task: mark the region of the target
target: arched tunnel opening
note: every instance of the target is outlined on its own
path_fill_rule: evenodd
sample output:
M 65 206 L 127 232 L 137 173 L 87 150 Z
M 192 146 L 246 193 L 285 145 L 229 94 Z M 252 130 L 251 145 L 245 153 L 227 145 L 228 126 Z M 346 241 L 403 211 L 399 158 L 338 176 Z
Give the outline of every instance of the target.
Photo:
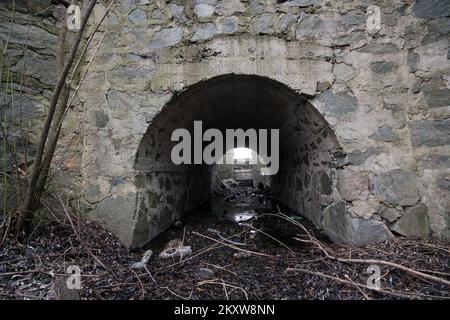
M 172 133 L 177 129 L 185 129 L 194 137 L 196 128 L 193 122 L 201 122 L 203 132 L 211 127 L 224 133 L 229 129 L 256 130 L 260 139 L 260 129 L 272 130 L 279 129 L 279 167 L 276 174 L 260 176 L 259 181 L 251 184 L 251 188 L 264 189 L 270 188 L 271 194 L 283 205 L 294 213 L 304 216 L 320 230 L 322 221 L 321 211 L 333 201 L 334 170 L 335 166 L 334 155 L 341 150 L 332 129 L 322 116 L 305 97 L 282 84 L 273 80 L 259 76 L 239 75 L 230 74 L 217 77 L 195 84 L 174 97 L 151 122 L 141 142 L 136 156 L 135 169 L 139 172 L 136 178 L 136 185 L 138 189 L 138 202 L 137 223 L 133 241 L 136 246 L 143 245 L 171 226 L 174 222 L 203 205 L 208 204 L 212 213 L 217 212 L 217 195 L 214 191 L 218 187 L 217 178 L 218 164 L 175 164 L 171 157 L 173 148 L 177 145 L 178 141 L 172 141 Z M 247 138 L 245 146 L 234 144 L 231 148 L 224 143 L 224 154 L 236 147 L 250 147 Z M 274 153 L 273 147 L 269 144 L 269 153 Z M 192 146 L 192 153 L 196 152 Z

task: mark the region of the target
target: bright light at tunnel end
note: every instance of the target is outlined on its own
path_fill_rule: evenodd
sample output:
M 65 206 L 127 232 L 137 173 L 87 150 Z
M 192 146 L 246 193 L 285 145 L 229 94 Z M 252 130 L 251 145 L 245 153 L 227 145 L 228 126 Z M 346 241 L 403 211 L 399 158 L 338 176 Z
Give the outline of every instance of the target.
M 252 150 L 247 148 L 235 148 L 234 150 L 233 148 L 233 153 L 234 159 L 251 159 L 252 157 Z
M 261 175 L 275 175 L 279 169 L 279 129 L 248 129 L 244 131 L 243 129 L 226 129 L 224 138 L 223 131 L 213 128 L 209 128 L 203 132 L 202 125 L 202 121 L 194 121 L 193 138 L 190 131 L 184 128 L 179 128 L 174 130 L 171 135 L 171 141 L 179 142 L 172 148 L 171 155 L 171 160 L 175 165 L 190 164 L 205 164 L 209 165 L 216 164 L 233 164 L 227 161 L 224 151 L 238 148 L 248 148 L 258 153 L 258 160 L 262 166 L 261 171 Z M 204 149 L 203 142 L 210 142 Z M 270 142 L 268 139 L 270 132 Z

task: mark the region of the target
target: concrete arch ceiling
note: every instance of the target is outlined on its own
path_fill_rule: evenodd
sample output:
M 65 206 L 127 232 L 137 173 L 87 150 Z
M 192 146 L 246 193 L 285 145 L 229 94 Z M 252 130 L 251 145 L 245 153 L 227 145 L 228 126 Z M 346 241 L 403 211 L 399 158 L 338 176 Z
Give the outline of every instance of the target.
M 176 143 L 170 141 L 171 133 L 177 128 L 185 128 L 192 132 L 194 121 L 201 120 L 203 124 L 203 130 L 210 128 L 216 128 L 223 131 L 227 129 L 280 129 L 280 148 L 285 155 L 291 148 L 297 148 L 310 141 L 320 146 L 324 140 L 328 141 L 326 149 L 339 149 L 338 143 L 331 128 L 327 122 L 305 97 L 292 90 L 283 84 L 265 77 L 257 76 L 228 74 L 197 83 L 173 98 L 151 122 L 148 129 L 143 138 L 138 149 L 135 169 L 142 171 L 160 170 L 162 163 L 170 164 L 170 150 Z

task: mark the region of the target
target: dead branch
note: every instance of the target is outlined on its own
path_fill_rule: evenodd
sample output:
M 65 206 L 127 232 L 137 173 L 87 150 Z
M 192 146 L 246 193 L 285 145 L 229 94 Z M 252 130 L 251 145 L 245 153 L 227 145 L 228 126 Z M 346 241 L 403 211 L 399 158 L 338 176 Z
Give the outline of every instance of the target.
M 180 299 L 185 300 L 190 300 L 193 293 L 193 292 L 192 290 L 189 297 L 184 297 L 175 293 L 176 292 L 171 291 L 169 287 L 161 287 L 161 289 L 164 289 L 168 291 L 173 295 Z
M 185 259 L 174 263 L 170 265 L 166 266 L 158 271 L 160 271 L 164 269 L 168 269 L 185 262 L 187 261 L 195 258 L 210 251 L 223 247 L 225 245 L 221 245 L 217 243 L 205 247 L 197 253 L 189 256 Z M 233 236 L 237 236 L 240 235 L 246 231 L 243 231 Z
M 249 226 L 250 228 L 266 236 L 275 241 L 287 249 L 290 253 L 295 254 L 295 252 L 288 246 L 281 241 L 272 236 L 261 230 L 250 225 Z
M 231 244 L 213 238 L 199 233 L 197 232 L 192 232 L 192 234 L 194 234 L 198 236 L 206 238 L 213 241 L 232 248 L 236 250 L 252 254 L 256 255 L 263 256 L 271 258 L 275 258 L 273 256 L 265 254 L 260 252 L 252 251 L 240 248 Z
M 145 291 L 144 286 L 140 278 L 135 271 L 130 268 L 128 269 L 131 271 L 132 271 L 138 280 L 140 284 L 141 290 L 141 299 L 143 299 L 145 295 Z
M 218 230 L 213 229 L 209 228 L 208 231 L 210 231 L 212 233 L 217 234 L 218 237 L 223 241 L 236 246 L 248 246 L 248 244 L 244 243 L 237 242 L 226 238 L 222 236 Z
M 205 280 L 198 283 L 197 282 L 197 286 L 201 286 L 207 284 L 211 284 L 223 286 L 227 286 L 232 288 L 241 290 L 244 294 L 247 301 L 248 299 L 248 295 L 246 291 L 243 288 L 238 286 L 232 285 L 226 283 L 222 280 L 221 282 L 216 282 L 216 280 Z
M 430 298 L 437 299 L 448 299 L 445 297 L 414 294 L 411 294 L 400 292 L 378 288 L 371 288 L 365 285 L 351 281 L 342 279 L 329 275 L 322 273 L 300 268 L 287 268 L 286 271 L 296 271 L 325 278 L 351 286 L 357 286 L 362 289 L 368 289 L 379 293 L 397 297 L 405 299 Z
M 288 221 L 300 227 L 308 236 L 310 240 L 305 240 L 293 237 L 295 240 L 303 242 L 309 242 L 315 244 L 324 254 L 327 258 L 341 262 L 348 263 L 378 264 L 388 266 L 404 271 L 417 277 L 440 283 L 450 287 L 450 281 L 409 268 L 399 264 L 388 261 L 377 259 L 347 259 L 338 257 L 330 253 L 321 242 L 311 235 L 303 225 L 297 221 L 296 221 L 281 213 L 278 213 L 279 216 Z M 275 214 L 267 214 L 272 215 L 278 216 Z
M 375 259 L 346 259 L 335 257 L 329 257 L 341 262 L 352 263 L 375 264 L 383 265 L 388 266 L 404 271 L 417 277 L 436 282 L 450 287 L 450 281 L 444 279 L 439 277 L 434 276 L 412 269 L 399 264 L 383 260 Z
M 371 298 L 361 289 L 362 288 L 358 286 L 347 274 L 343 275 L 348 279 L 349 282 L 353 284 L 353 285 L 363 296 L 366 300 L 371 300 Z

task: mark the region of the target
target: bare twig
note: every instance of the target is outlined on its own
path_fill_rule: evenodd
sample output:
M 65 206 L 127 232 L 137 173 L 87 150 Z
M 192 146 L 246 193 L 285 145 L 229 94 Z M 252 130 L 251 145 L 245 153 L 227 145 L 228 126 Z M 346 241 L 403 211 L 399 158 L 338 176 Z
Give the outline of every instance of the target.
M 241 290 L 244 294 L 247 301 L 248 299 L 248 295 L 246 291 L 241 287 L 233 285 L 226 283 L 222 280 L 221 282 L 217 282 L 216 280 L 205 280 L 198 283 L 197 282 L 197 286 L 203 286 L 201 285 L 211 284 L 223 286 L 227 286 L 232 288 Z
M 252 251 L 240 248 L 236 246 L 213 238 L 199 233 L 197 232 L 192 232 L 192 234 L 194 234 L 198 236 L 206 238 L 213 241 L 232 248 L 236 250 L 252 254 L 256 255 L 263 256 L 271 258 L 275 258 L 273 256 L 265 254 L 260 252 Z
M 401 270 L 418 277 L 443 284 L 450 287 L 450 281 L 409 268 L 399 264 L 388 261 L 377 259 L 349 259 L 341 258 L 331 254 L 319 240 L 312 236 L 302 224 L 280 213 L 279 214 L 282 218 L 300 227 L 308 236 L 311 240 L 306 240 L 308 242 L 315 244 L 324 254 L 327 258 L 341 262 L 348 263 L 353 263 L 374 264 L 390 266 L 395 268 Z M 294 237 L 295 240 L 301 241 L 305 241 L 305 240 L 300 239 Z
M 380 293 L 401 298 L 408 299 L 416 299 L 422 297 L 432 298 L 439 299 L 447 299 L 446 297 L 434 296 L 424 296 L 417 294 L 411 294 L 394 291 L 390 290 L 371 288 L 362 284 L 347 280 L 342 279 L 329 275 L 319 272 L 317 272 L 301 268 L 287 268 L 286 271 L 296 271 L 313 275 L 319 276 L 325 278 L 345 284 L 352 286 L 357 286 L 363 289 L 368 289 Z

